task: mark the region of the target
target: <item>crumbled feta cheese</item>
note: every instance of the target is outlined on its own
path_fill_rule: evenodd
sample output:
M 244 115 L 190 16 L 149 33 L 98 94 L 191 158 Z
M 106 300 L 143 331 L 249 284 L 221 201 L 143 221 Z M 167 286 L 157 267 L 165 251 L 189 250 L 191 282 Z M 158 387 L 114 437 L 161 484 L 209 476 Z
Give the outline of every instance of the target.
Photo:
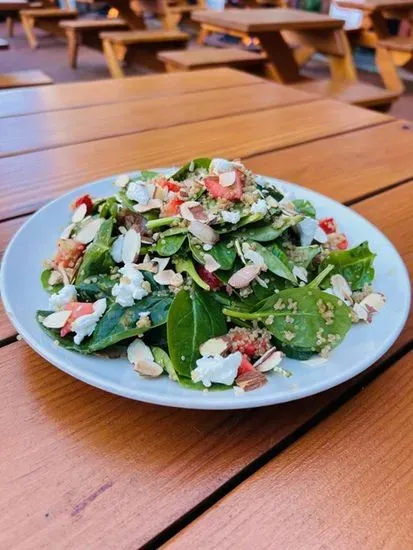
M 122 261 L 122 251 L 124 238 L 123 234 L 118 237 L 114 241 L 110 252 L 111 256 L 115 262 L 116 263 L 121 263 Z
M 251 212 L 254 214 L 260 214 L 264 215 L 266 214 L 268 210 L 268 206 L 265 200 L 264 199 L 260 199 L 254 203 L 251 207 Z
M 238 351 L 224 358 L 219 355 L 211 357 L 203 357 L 196 361 L 197 366 L 191 373 L 191 375 L 193 382 L 202 382 L 204 386 L 209 387 L 211 386 L 212 382 L 228 385 L 232 385 L 234 381 L 241 363 L 242 357 L 241 353 Z
M 232 162 L 225 159 L 219 158 L 214 158 L 211 162 L 209 168 L 209 172 L 215 174 L 219 175 L 219 174 L 231 171 L 237 168 L 243 168 L 242 164 L 238 162 Z
M 129 183 L 127 190 L 126 195 L 129 199 L 134 201 L 142 205 L 147 205 L 151 197 L 150 194 L 149 189 L 145 182 L 140 180 L 136 180 L 138 181 L 133 181 Z
M 128 307 L 133 305 L 135 300 L 139 300 L 148 295 L 148 291 L 143 286 L 145 280 L 141 272 L 136 268 L 135 264 L 129 263 L 118 271 L 123 275 L 120 279 L 119 283 L 115 284 L 112 290 L 112 294 L 115 298 L 115 301 L 123 307 Z
M 240 218 L 241 217 L 240 212 L 235 211 L 233 212 L 225 210 L 222 210 L 221 213 L 223 221 L 225 222 L 234 224 L 239 222 Z
M 71 330 L 75 333 L 74 340 L 75 344 L 79 345 L 86 336 L 91 336 L 94 331 L 99 320 L 102 316 L 106 309 L 106 298 L 98 300 L 93 304 L 94 312 L 91 314 L 87 314 L 79 317 L 73 322 L 71 326 Z
M 64 305 L 68 304 L 77 300 L 77 294 L 76 289 L 74 285 L 65 285 L 58 293 L 52 294 L 49 298 L 49 307 L 55 311 L 62 309 Z

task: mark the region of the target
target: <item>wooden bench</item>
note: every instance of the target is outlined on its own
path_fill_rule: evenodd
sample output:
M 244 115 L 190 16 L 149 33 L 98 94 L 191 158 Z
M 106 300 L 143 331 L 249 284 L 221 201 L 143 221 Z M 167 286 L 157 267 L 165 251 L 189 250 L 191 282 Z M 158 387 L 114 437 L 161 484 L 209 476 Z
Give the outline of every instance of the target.
M 114 30 L 116 31 L 129 29 L 128 23 L 121 19 L 105 19 L 82 19 L 61 21 L 59 25 L 65 32 L 68 44 L 68 54 L 69 66 L 73 69 L 77 67 L 79 45 L 84 45 L 95 49 L 102 50 L 102 42 L 99 36 L 101 32 Z
M 161 50 L 165 48 L 181 49 L 185 48 L 190 38 L 189 34 L 174 30 L 165 31 L 161 30 L 145 31 L 104 32 L 100 34 L 107 63 L 110 73 L 113 78 L 121 78 L 125 76 L 121 63 L 126 63 L 135 62 L 152 70 L 163 70 L 163 64 L 157 60 L 156 54 Z
M 236 48 L 223 48 L 203 47 L 181 51 L 163 51 L 158 53 L 158 59 L 164 63 L 165 67 L 168 72 L 193 70 L 215 68 L 222 66 L 227 66 L 238 69 L 262 69 L 266 61 L 266 55 L 263 53 L 256 53 Z
M 53 80 L 45 73 L 39 70 L 27 70 L 25 71 L 19 71 L 8 73 L 0 74 L 0 89 L 7 89 L 20 87 L 24 87 L 46 85 L 53 84 Z
M 67 0 L 65 0 L 66 8 L 53 8 L 25 9 L 20 11 L 21 22 L 29 45 L 32 49 L 36 49 L 38 45 L 36 37 L 33 31 L 34 28 L 39 28 L 58 36 L 64 36 L 65 34 L 64 30 L 59 25 L 60 21 L 77 18 L 78 14 L 77 10 L 70 8 Z
M 393 102 L 398 99 L 400 94 L 396 92 L 380 88 L 372 85 L 357 81 L 349 81 L 337 82 L 330 80 L 308 80 L 310 81 L 294 84 L 292 87 L 299 90 L 330 97 L 343 102 L 363 107 L 375 108 L 383 111 L 388 110 Z

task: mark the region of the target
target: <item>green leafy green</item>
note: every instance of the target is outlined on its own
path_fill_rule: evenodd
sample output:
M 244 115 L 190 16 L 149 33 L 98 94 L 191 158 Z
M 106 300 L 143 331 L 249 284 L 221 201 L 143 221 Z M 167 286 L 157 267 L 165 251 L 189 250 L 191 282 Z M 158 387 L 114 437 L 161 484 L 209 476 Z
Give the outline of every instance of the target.
M 208 170 L 212 159 L 206 158 L 196 158 L 182 166 L 174 175 L 173 173 L 172 179 L 176 181 L 183 181 L 188 178 L 191 173 L 198 169 L 203 169 Z M 189 169 L 192 168 L 192 170 Z
M 111 235 L 114 223 L 112 219 L 108 219 L 103 222 L 99 229 L 94 241 L 87 248 L 79 268 L 76 278 L 76 284 L 80 283 L 90 276 L 109 273 L 114 264 L 113 260 L 110 254 L 111 242 Z
M 340 250 L 331 252 L 322 262 L 319 269 L 320 273 L 329 264 L 333 265 L 334 269 L 330 275 L 340 274 L 344 277 L 353 290 L 361 290 L 366 284 L 370 284 L 373 281 L 375 272 L 373 265 L 375 254 L 369 248 L 368 242 L 366 241 L 358 246 L 348 250 Z M 324 288 L 330 287 L 330 277 L 320 285 Z
M 191 252 L 195 260 L 199 263 L 204 264 L 205 262 L 205 253 L 210 254 L 220 265 L 220 269 L 224 270 L 228 270 L 233 267 L 236 257 L 236 252 L 234 247 L 229 247 L 228 245 L 230 241 L 226 239 L 223 239 L 216 244 L 209 250 L 206 252 L 198 241 L 193 237 L 189 237 L 189 243 Z
M 294 199 L 296 200 L 292 200 L 292 202 L 297 212 L 304 215 L 305 216 L 313 218 L 316 218 L 316 211 L 314 207 L 310 201 L 301 199 Z
M 49 285 L 49 279 L 51 274 L 53 270 L 51 269 L 44 269 L 41 274 L 41 283 L 43 288 L 47 293 L 52 294 L 58 292 L 63 288 L 63 284 Z
M 211 338 L 225 334 L 227 330 L 225 319 L 220 306 L 211 294 L 196 288 L 192 293 L 182 289 L 176 296 L 169 311 L 167 327 L 169 354 L 173 364 L 179 375 L 190 378 L 191 371 L 196 367 L 196 360 L 200 357 L 199 348 L 202 343 Z
M 164 237 L 166 236 L 161 236 L 156 243 L 153 248 L 154 251 L 161 256 L 167 257 L 176 254 L 180 249 L 187 238 L 186 234 L 177 234 Z
M 205 290 L 209 291 L 210 289 L 209 285 L 199 276 L 195 268 L 194 263 L 189 259 L 179 258 L 175 260 L 175 265 L 177 272 L 181 273 L 186 272 L 199 287 Z
M 247 243 L 263 257 L 265 263 L 270 271 L 276 275 L 292 282 L 296 284 L 296 278 L 293 274 L 289 266 L 288 256 L 275 244 L 265 247 L 256 242 L 251 241 Z
M 141 170 L 140 174 L 138 179 L 145 181 L 146 181 L 150 180 L 159 175 L 159 173 L 157 172 L 145 170 Z
M 92 352 L 103 349 L 120 341 L 131 338 L 143 333 L 152 328 L 166 323 L 168 312 L 173 299 L 173 295 L 164 293 L 153 293 L 136 302 L 133 306 L 125 308 L 116 303 L 110 305 L 98 323 L 94 332 L 89 342 L 88 349 Z M 137 327 L 141 312 L 149 312 L 151 321 L 150 327 Z
M 93 281 L 87 279 L 80 283 L 75 285 L 77 293 L 78 300 L 82 302 L 93 302 L 99 299 L 111 297 L 112 288 L 117 281 L 106 275 L 97 275 L 92 277 Z
M 36 313 L 36 318 L 41 328 L 47 335 L 51 337 L 54 342 L 61 347 L 70 351 L 75 351 L 82 354 L 90 354 L 89 346 L 87 342 L 83 341 L 80 345 L 74 344 L 72 336 L 60 337 L 60 329 L 51 329 L 44 326 L 41 320 L 53 313 L 53 311 L 39 310 Z
M 99 205 L 98 210 L 100 217 L 105 218 L 116 217 L 117 214 L 119 210 L 119 204 L 115 197 L 110 197 L 106 199 Z
M 152 347 L 151 350 L 153 354 L 155 362 L 162 367 L 164 371 L 168 373 L 169 377 L 173 380 L 178 381 L 178 376 L 175 370 L 171 360 L 169 356 L 162 348 L 156 347 Z
M 287 252 L 287 254 L 290 260 L 294 265 L 299 266 L 306 268 L 310 265 L 312 261 L 321 251 L 321 247 L 317 245 L 310 245 L 308 246 L 298 246 Z
M 241 234 L 243 238 L 249 239 L 260 242 L 267 242 L 275 240 L 277 238 L 289 228 L 298 224 L 304 218 L 300 215 L 288 216 L 278 218 L 274 223 L 252 227 L 242 230 Z

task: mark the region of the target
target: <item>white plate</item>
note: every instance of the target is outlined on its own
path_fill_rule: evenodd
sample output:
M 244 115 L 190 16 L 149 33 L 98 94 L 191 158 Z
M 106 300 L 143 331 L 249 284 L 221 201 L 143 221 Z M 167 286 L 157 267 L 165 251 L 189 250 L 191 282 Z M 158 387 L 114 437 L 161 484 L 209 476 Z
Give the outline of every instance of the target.
M 293 376 L 287 379 L 274 373 L 268 376 L 269 382 L 258 390 L 237 395 L 232 390 L 208 393 L 185 389 L 165 377 L 150 380 L 142 378 L 134 372 L 126 360 L 113 360 L 84 356 L 59 348 L 38 326 L 35 316 L 36 309 L 47 309 L 48 297 L 41 287 L 39 279 L 43 259 L 52 257 L 61 231 L 69 219 L 69 205 L 79 195 L 89 193 L 96 197 L 103 197 L 114 193 L 113 177 L 81 187 L 50 203 L 31 217 L 15 236 L 5 253 L 1 274 L 1 290 L 5 308 L 11 321 L 27 343 L 48 361 L 62 370 L 81 380 L 104 390 L 137 400 L 171 406 L 202 409 L 235 409 L 264 406 L 298 399 L 326 390 L 347 380 L 364 370 L 381 357 L 396 340 L 406 321 L 410 304 L 410 286 L 408 274 L 404 264 L 394 247 L 378 229 L 356 213 L 332 200 L 312 191 L 271 178 L 267 179 L 284 185 L 287 190 L 293 190 L 298 197 L 312 201 L 319 217 L 333 216 L 347 236 L 352 247 L 367 239 L 371 248 L 377 255 L 375 262 L 376 276 L 374 287 L 386 295 L 387 303 L 371 324 L 361 324 L 352 327 L 344 341 L 330 356 L 326 363 L 311 367 L 305 363 L 295 360 L 286 359 L 282 365 L 292 372 Z

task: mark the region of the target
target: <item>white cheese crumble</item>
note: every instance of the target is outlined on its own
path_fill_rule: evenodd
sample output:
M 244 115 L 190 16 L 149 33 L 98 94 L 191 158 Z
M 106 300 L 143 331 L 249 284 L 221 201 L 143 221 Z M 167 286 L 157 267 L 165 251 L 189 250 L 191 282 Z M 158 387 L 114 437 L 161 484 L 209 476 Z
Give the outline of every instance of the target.
M 127 190 L 126 195 L 129 199 L 134 201 L 142 205 L 147 205 L 151 197 L 149 189 L 146 183 L 140 180 L 136 181 L 133 181 L 129 183 Z
M 236 211 L 234 212 L 223 210 L 222 209 L 221 213 L 223 221 L 225 222 L 234 224 L 239 222 L 241 215 L 239 214 L 241 213 Z
M 236 377 L 242 358 L 242 354 L 238 351 L 225 358 L 219 355 L 208 357 L 203 357 L 196 361 L 197 366 L 191 373 L 191 375 L 193 382 L 202 382 L 205 387 L 210 387 L 213 382 L 228 385 L 232 385 Z
M 55 311 L 57 311 L 67 304 L 77 301 L 77 294 L 75 286 L 70 284 L 64 286 L 58 293 L 52 294 L 49 298 L 49 307 Z
M 106 310 L 106 298 L 98 300 L 93 304 L 94 311 L 93 313 L 84 315 L 79 317 L 73 322 L 71 326 L 71 330 L 75 333 L 74 339 L 74 343 L 79 345 L 86 336 L 91 336 L 95 329 L 98 321 Z
M 251 209 L 251 213 L 256 214 L 260 214 L 264 215 L 266 214 L 268 210 L 268 206 L 265 200 L 264 199 L 260 199 L 253 204 L 252 203 Z
M 115 298 L 115 301 L 123 307 L 128 307 L 133 305 L 135 300 L 139 300 L 148 295 L 148 291 L 141 287 L 144 280 L 144 278 L 141 272 L 136 268 L 135 264 L 129 263 L 118 271 L 123 275 L 120 279 L 118 283 L 115 284 L 112 290 L 112 294 Z

